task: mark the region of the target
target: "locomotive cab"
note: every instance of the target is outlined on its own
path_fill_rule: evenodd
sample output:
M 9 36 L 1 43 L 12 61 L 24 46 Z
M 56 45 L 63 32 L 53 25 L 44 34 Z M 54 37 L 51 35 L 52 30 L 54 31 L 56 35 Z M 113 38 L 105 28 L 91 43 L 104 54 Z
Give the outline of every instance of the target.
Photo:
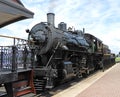
M 91 55 L 90 61 L 91 59 L 91 65 L 92 63 L 95 70 L 99 69 L 103 69 L 104 71 L 103 59 L 104 59 L 103 55 L 104 57 L 103 50 L 103 44 L 101 40 L 94 36 L 90 34 L 86 33 L 85 32 L 85 36 L 84 34 L 85 38 L 89 44 L 90 45 L 88 50 Z
M 86 33 L 85 32 L 85 37 L 90 46 L 89 50 L 91 54 L 92 53 L 101 53 L 102 55 L 103 51 L 103 44 L 101 40 L 90 34 Z

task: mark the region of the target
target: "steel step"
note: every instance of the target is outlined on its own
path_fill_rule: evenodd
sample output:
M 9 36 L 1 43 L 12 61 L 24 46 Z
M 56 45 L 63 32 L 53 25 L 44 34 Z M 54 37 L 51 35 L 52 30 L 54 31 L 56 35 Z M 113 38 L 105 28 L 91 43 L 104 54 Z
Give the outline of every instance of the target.
M 38 92 L 44 91 L 46 82 L 46 80 L 41 78 L 42 79 L 34 79 L 34 85 L 37 93 Z

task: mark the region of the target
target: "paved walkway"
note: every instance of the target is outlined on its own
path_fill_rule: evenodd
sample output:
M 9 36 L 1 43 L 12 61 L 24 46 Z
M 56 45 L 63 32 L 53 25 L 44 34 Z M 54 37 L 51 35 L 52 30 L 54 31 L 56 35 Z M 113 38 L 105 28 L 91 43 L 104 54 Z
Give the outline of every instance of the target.
M 108 72 L 102 77 L 89 87 L 75 97 L 120 97 L 120 63 L 117 64 Z
M 120 63 L 118 63 L 112 67 L 104 72 L 100 71 L 81 81 L 75 85 L 53 96 L 54 97 L 120 97 Z

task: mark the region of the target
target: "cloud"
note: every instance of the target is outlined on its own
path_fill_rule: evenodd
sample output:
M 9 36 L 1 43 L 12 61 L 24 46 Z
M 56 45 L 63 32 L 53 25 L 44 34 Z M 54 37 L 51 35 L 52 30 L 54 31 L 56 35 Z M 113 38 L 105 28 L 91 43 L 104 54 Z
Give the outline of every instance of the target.
M 68 26 L 73 26 L 77 29 L 81 29 L 84 28 L 86 29 L 86 33 L 90 33 L 94 35 L 103 41 L 103 43 L 107 44 L 113 52 L 118 53 L 120 50 L 119 41 L 118 41 L 120 38 L 119 39 L 120 23 L 120 1 L 118 0 L 76 0 L 32 0 L 26 1 L 28 0 L 22 0 L 22 1 L 26 8 L 27 8 L 35 13 L 34 18 L 32 19 L 25 20 L 21 22 L 16 23 L 6 27 L 6 29 L 10 31 L 13 35 L 20 37 L 27 38 L 27 34 L 25 33 L 25 29 L 29 28 L 30 29 L 36 24 L 40 22 L 46 22 L 46 13 L 50 12 L 54 12 L 55 14 L 55 25 L 57 26 L 58 23 L 62 21 L 62 22 L 66 22 Z M 9 33 L 8 34 L 9 36 Z

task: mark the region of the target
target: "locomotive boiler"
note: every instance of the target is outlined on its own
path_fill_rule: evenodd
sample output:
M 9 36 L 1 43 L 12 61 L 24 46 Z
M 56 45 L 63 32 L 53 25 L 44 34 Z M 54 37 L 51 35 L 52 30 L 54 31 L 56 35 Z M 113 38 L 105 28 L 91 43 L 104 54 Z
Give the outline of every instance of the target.
M 63 22 L 62 22 L 58 25 L 58 29 L 57 27 L 55 27 L 54 21 L 55 15 L 52 13 L 48 13 L 47 16 L 47 22 L 42 22 L 35 25 L 30 31 L 28 29 L 27 32 L 29 33 L 28 38 L 29 42 L 29 46 L 34 53 L 33 62 L 34 60 L 34 70 L 35 74 L 34 78 L 34 82 L 36 89 L 36 90 L 41 91 L 39 90 L 49 89 L 53 87 L 57 84 L 65 81 L 74 77 L 80 77 L 88 75 L 90 71 L 97 70 L 95 69 L 103 68 L 103 45 L 101 40 L 97 38 L 90 34 L 88 34 L 81 30 L 74 30 L 74 32 L 71 28 L 67 29 L 67 24 Z

